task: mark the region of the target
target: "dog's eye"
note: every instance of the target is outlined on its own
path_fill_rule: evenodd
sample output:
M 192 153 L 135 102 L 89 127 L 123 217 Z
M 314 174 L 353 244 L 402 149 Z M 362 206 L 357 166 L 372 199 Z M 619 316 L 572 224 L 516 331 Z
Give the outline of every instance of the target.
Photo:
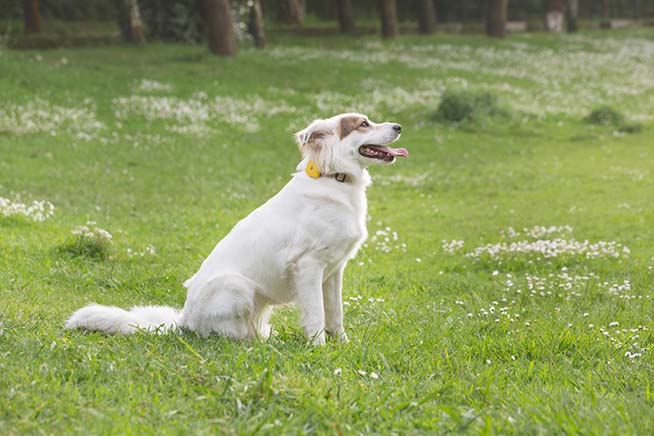
M 360 126 L 361 127 L 366 128 L 370 126 L 368 122 L 367 121 L 363 121 Z

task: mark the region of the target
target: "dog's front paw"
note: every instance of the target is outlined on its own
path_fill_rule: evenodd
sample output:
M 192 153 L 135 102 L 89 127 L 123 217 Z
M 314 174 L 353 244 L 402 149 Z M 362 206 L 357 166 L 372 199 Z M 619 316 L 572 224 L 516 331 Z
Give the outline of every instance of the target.
M 344 330 L 340 329 L 340 330 L 328 331 L 329 336 L 333 338 L 337 341 L 343 343 L 348 343 L 349 339 L 347 335 Z
M 310 345 L 317 346 L 322 346 L 326 344 L 325 336 L 324 332 L 320 332 L 308 337 L 308 342 Z

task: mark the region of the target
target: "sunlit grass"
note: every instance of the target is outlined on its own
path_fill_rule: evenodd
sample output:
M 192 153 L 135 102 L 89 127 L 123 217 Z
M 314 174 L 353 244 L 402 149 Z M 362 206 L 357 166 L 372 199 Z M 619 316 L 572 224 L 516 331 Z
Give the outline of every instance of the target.
M 267 433 L 420 434 L 446 433 L 553 434 L 648 434 L 654 431 L 652 393 L 654 286 L 654 149 L 652 145 L 654 93 L 652 30 L 566 36 L 525 34 L 497 42 L 473 35 L 405 37 L 395 41 L 274 37 L 269 50 L 242 49 L 237 59 L 213 59 L 202 47 L 165 45 L 23 52 L 0 50 L 0 198 L 27 208 L 35 201 L 55 205 L 44 221 L 20 215 L 0 216 L 0 434 L 50 433 L 211 434 Z M 185 294 L 181 285 L 234 224 L 284 186 L 299 157 L 291 135 L 313 118 L 350 110 L 366 111 L 375 119 L 400 121 L 411 157 L 390 167 L 372 169 L 374 184 L 369 190 L 369 240 L 345 272 L 345 321 L 351 343 L 306 347 L 295 310 L 284 308 L 272 320 L 278 335 L 266 342 L 235 342 L 224 338 L 169 334 L 116 337 L 62 331 L 64 320 L 74 310 L 91 301 L 124 307 L 139 304 L 183 305 Z M 434 119 L 440 98 L 450 88 L 494 93 L 513 115 L 458 125 Z M 583 118 L 606 104 L 643 129 L 627 134 L 614 124 L 589 124 Z M 76 251 L 65 251 L 93 227 L 111 233 L 111 242 L 86 235 Z M 94 243 L 99 241 L 104 254 L 95 257 Z

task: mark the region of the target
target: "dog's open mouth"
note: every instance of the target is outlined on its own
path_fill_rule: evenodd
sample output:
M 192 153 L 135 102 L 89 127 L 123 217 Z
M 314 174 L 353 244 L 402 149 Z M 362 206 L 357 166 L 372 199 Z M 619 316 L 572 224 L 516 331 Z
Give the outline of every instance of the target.
M 394 161 L 396 156 L 404 157 L 408 157 L 408 151 L 404 148 L 398 148 L 396 149 L 385 146 L 380 145 L 364 144 L 358 150 L 360 155 L 368 158 L 380 160 L 388 162 Z

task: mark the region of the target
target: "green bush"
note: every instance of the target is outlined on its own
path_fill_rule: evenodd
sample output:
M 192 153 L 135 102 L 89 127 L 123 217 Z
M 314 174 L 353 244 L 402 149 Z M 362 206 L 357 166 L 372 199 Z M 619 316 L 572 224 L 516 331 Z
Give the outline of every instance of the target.
M 506 115 L 507 111 L 500 108 L 497 97 L 489 92 L 456 90 L 445 91 L 442 97 L 436 113 L 437 120 L 451 122 L 476 121 L 489 117 L 502 115 Z
M 620 126 L 618 130 L 621 132 L 626 133 L 638 133 L 642 131 L 642 125 L 638 124 L 624 124 Z
M 590 114 L 585 118 L 585 121 L 592 124 L 601 125 L 620 125 L 624 123 L 624 118 L 622 114 L 608 105 L 602 106 L 592 110 Z
M 587 116 L 583 119 L 588 123 L 596 125 L 614 127 L 616 131 L 629 134 L 632 133 L 637 133 L 642 130 L 642 126 L 639 124 L 628 124 L 626 121 L 624 116 L 618 111 L 607 105 L 601 106 L 595 109 Z

